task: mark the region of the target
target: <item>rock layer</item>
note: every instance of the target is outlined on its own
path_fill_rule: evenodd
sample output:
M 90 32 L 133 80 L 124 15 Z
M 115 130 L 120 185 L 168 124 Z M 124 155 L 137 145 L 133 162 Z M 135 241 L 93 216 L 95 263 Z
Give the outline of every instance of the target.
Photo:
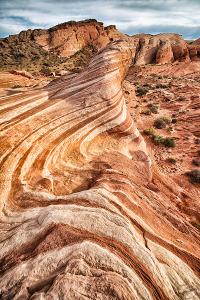
M 200 266 L 199 253 L 199 232 L 187 222 L 186 216 L 178 210 L 177 203 L 181 202 L 181 190 L 175 183 L 165 179 L 151 165 L 151 159 L 143 139 L 136 127 L 126 107 L 122 84 L 136 50 L 135 44 L 131 39 L 111 43 L 92 60 L 88 68 L 82 74 L 68 74 L 53 82 L 46 87 L 2 98 L 0 112 L 1 118 L 0 203 L 1 207 L 0 256 L 1 277 L 0 286 L 1 299 L 142 299 L 199 299 L 200 295 L 199 270 Z

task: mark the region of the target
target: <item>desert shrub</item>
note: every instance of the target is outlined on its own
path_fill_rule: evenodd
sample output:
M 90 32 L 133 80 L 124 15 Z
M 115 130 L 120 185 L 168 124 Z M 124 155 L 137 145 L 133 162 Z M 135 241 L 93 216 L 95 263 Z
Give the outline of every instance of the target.
M 14 89 L 23 87 L 20 85 L 14 85 L 12 88 Z
M 51 74 L 52 70 L 52 69 L 46 66 L 43 66 L 41 69 L 41 73 L 42 73 L 47 76 L 49 76 Z
M 142 112 L 142 113 L 146 115 L 151 115 L 151 111 L 149 109 Z
M 156 129 L 161 129 L 166 127 L 166 125 L 171 123 L 171 119 L 170 119 L 166 117 L 161 117 L 159 118 L 154 121 L 154 127 L 158 128 Z
M 155 135 L 155 131 L 154 128 L 150 127 L 152 128 L 145 129 L 143 132 L 144 134 L 150 136 L 154 136 Z
M 177 119 L 176 118 L 172 118 L 171 122 L 172 124 L 176 124 L 177 123 Z
M 168 86 L 170 85 L 159 83 L 161 84 L 157 84 L 156 87 L 157 88 L 161 88 L 162 89 L 170 87 Z
M 200 159 L 193 159 L 192 162 L 193 165 L 200 167 Z
M 190 171 L 185 174 L 188 175 L 190 179 L 191 182 L 194 183 L 200 183 L 200 170 L 196 169 L 191 171 Z
M 167 137 L 163 139 L 162 143 L 165 147 L 170 148 L 174 148 L 176 146 L 175 143 L 174 138 L 168 137 Z
M 142 96 L 146 95 L 148 91 L 148 88 L 146 87 L 138 87 L 136 90 L 136 95 L 141 97 Z
M 151 112 L 157 114 L 158 113 L 159 105 L 153 103 L 149 103 L 147 107 L 148 107 Z
M 177 162 L 175 158 L 170 157 L 170 158 L 167 159 L 167 163 L 168 162 L 172 164 L 176 164 L 176 162 Z
M 154 127 L 158 129 L 161 129 L 166 127 L 166 124 L 164 120 L 160 118 L 159 118 L 155 120 L 154 123 Z
M 163 144 L 163 140 L 164 138 L 162 136 L 158 135 L 154 135 L 153 139 L 154 143 L 158 145 L 159 144 Z
M 169 132 L 173 131 L 173 127 L 169 126 L 167 129 L 168 133 Z
M 150 127 L 152 128 L 148 128 L 143 131 L 144 134 L 148 136 L 150 136 L 154 143 L 154 144 L 158 145 L 161 144 L 168 148 L 173 148 L 175 147 L 175 143 L 174 138 L 159 136 L 161 135 L 157 135 L 154 129 L 154 128 Z

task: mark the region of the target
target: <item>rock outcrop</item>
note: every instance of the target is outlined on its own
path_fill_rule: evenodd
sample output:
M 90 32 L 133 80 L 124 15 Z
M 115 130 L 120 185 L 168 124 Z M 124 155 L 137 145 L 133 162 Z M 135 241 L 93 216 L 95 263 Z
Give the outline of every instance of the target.
M 86 45 L 92 45 L 99 50 L 107 45 L 110 41 L 110 40 L 122 38 L 125 35 L 121 33 L 117 30 L 115 26 L 109 26 L 104 28 L 103 23 L 95 20 L 85 20 L 87 21 L 73 22 L 68 22 L 58 25 L 47 30 L 43 31 L 35 37 L 35 42 L 42 46 L 44 50 L 56 52 L 59 56 L 68 57 L 83 49 Z
M 177 34 L 165 34 L 151 35 L 147 35 L 141 34 L 143 35 L 137 35 L 132 38 L 138 39 L 138 43 L 136 55 L 133 62 L 137 65 L 156 64 L 160 64 L 171 63 L 175 61 L 188 61 L 190 60 L 187 41 L 186 43 L 181 36 Z
M 136 51 L 135 41 L 131 38 L 124 41 L 114 41 L 92 59 L 87 69 L 79 74 L 67 74 L 43 88 L 7 97 L 2 98 L 0 112 L 1 117 L 0 196 L 1 225 L 0 238 L 0 270 L 1 274 L 0 289 L 1 299 L 113 299 L 160 299 L 199 299 L 200 284 L 199 277 L 200 260 L 199 247 L 199 232 L 187 220 L 187 215 L 179 211 L 178 204 L 181 200 L 181 190 L 174 181 L 160 176 L 158 171 L 151 166 L 151 159 L 145 143 L 127 109 L 122 88 L 122 84 Z

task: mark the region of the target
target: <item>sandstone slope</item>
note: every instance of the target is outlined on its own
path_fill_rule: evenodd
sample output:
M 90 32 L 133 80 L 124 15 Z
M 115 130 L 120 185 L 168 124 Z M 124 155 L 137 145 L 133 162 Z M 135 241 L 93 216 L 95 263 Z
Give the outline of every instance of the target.
M 182 188 L 171 179 L 160 174 L 156 168 L 152 167 L 151 154 L 127 109 L 125 100 L 129 92 L 123 92 L 122 84 L 136 51 L 135 41 L 131 40 L 113 42 L 92 59 L 87 69 L 83 73 L 63 76 L 45 87 L 12 96 L 3 97 L 0 102 L 1 128 L 0 194 L 1 216 L 0 247 L 1 269 L 0 294 L 2 299 L 114 299 L 145 299 L 199 299 L 200 284 L 199 277 L 200 262 L 199 247 L 199 231 L 192 226 L 187 218 L 187 212 L 180 211 L 178 205 L 182 200 Z M 132 89 L 132 102 L 137 102 Z

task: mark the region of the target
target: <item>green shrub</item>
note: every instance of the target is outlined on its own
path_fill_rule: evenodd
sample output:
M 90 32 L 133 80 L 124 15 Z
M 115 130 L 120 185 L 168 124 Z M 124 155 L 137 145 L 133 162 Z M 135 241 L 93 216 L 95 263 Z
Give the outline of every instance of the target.
M 148 91 L 148 88 L 146 87 L 138 87 L 136 90 L 136 95 L 141 97 L 142 96 L 146 95 Z
M 171 122 L 172 124 L 176 124 L 177 123 L 177 119 L 176 118 L 172 118 Z
M 157 114 L 158 113 L 159 105 L 153 103 L 149 103 L 147 107 L 148 107 L 151 112 Z
M 188 175 L 190 179 L 191 182 L 194 183 L 200 183 L 200 170 L 196 169 L 194 170 L 193 170 L 189 172 L 186 173 L 186 175 Z
M 168 133 L 169 132 L 173 131 L 173 127 L 169 126 L 167 129 Z
M 144 134 L 150 136 L 154 136 L 155 135 L 155 131 L 154 128 L 147 128 L 149 129 L 145 129 L 143 132 Z
M 166 123 L 163 119 L 159 118 L 155 120 L 154 123 L 154 127 L 158 129 L 161 129 L 166 127 Z
M 158 128 L 156 129 L 161 129 L 166 127 L 166 125 L 171 123 L 171 119 L 170 119 L 166 117 L 161 117 L 159 118 L 154 121 L 154 127 Z
M 170 148 L 174 148 L 176 146 L 175 143 L 174 138 L 167 137 L 165 138 L 164 138 L 162 143 L 165 147 Z
M 159 144 L 163 144 L 163 142 L 164 138 L 162 136 L 158 135 L 154 135 L 153 139 L 154 143 L 158 145 Z

